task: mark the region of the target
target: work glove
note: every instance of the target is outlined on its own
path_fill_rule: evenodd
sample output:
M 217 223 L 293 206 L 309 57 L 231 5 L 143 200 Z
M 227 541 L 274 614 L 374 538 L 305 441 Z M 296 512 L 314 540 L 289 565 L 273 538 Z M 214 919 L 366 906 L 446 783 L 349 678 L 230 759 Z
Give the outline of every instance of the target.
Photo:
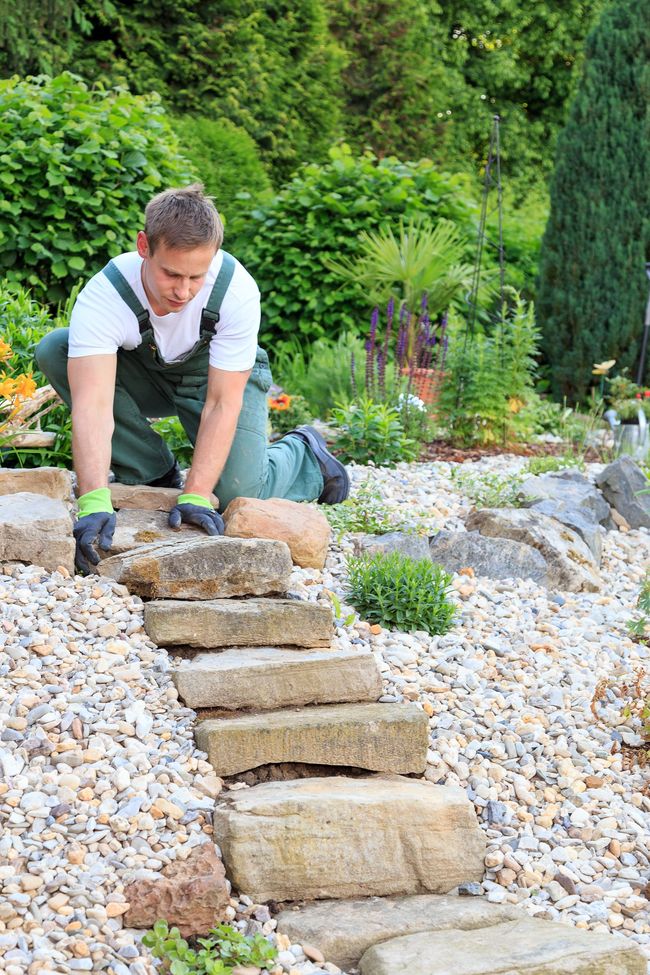
M 110 551 L 116 524 L 116 516 L 113 510 L 109 488 L 100 488 L 80 496 L 78 500 L 78 519 L 73 529 L 76 544 L 75 557 L 75 564 L 82 573 L 89 574 L 93 571 L 91 567 L 99 564 L 100 558 L 94 547 L 96 541 L 103 551 Z
M 200 495 L 194 494 L 181 494 L 177 500 L 177 504 L 170 511 L 168 522 L 171 528 L 176 529 L 183 523 L 197 526 L 203 529 L 208 535 L 215 536 L 224 534 L 225 528 L 223 518 L 214 508 L 208 499 Z

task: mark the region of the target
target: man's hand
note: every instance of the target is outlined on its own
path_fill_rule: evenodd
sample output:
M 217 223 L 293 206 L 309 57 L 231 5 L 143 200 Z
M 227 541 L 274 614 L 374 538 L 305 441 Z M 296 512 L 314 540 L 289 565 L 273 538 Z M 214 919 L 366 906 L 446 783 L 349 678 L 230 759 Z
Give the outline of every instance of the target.
M 168 522 L 171 528 L 176 529 L 183 523 L 197 526 L 203 529 L 209 536 L 224 535 L 225 527 L 223 518 L 213 507 L 209 500 L 201 495 L 195 494 L 183 494 L 178 497 L 176 506 L 170 511 Z
M 72 531 L 76 541 L 75 564 L 80 571 L 86 574 L 92 573 L 92 566 L 98 565 L 100 558 L 94 547 L 95 541 L 104 552 L 110 550 L 116 523 L 116 516 L 113 510 L 109 488 L 100 488 L 78 497 L 79 508 L 78 519 Z

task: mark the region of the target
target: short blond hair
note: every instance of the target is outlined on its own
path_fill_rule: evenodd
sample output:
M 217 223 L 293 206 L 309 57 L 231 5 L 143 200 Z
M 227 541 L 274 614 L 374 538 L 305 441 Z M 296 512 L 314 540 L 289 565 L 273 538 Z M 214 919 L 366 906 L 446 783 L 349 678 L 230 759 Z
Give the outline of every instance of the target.
M 198 183 L 182 188 L 170 188 L 156 195 L 146 206 L 144 231 L 146 235 L 151 253 L 161 244 L 180 249 L 191 249 L 212 244 L 217 251 L 221 246 L 223 241 L 223 227 L 221 219 L 212 199 L 205 195 L 203 185 Z

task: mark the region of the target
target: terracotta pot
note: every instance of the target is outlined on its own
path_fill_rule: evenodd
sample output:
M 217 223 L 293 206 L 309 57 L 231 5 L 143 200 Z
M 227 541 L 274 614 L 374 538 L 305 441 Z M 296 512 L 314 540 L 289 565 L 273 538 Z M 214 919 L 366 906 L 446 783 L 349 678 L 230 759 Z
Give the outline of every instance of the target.
M 443 373 L 436 369 L 426 368 L 416 368 L 412 370 L 407 367 L 401 368 L 401 375 L 410 380 L 410 392 L 422 400 L 425 404 L 430 405 L 434 404 L 438 401 L 441 384 L 444 377 Z

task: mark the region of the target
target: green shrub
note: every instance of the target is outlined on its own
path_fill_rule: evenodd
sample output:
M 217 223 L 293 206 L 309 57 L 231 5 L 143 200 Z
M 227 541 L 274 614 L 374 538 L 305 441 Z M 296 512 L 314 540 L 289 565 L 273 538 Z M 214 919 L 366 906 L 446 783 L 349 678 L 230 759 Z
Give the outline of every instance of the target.
M 328 163 L 307 165 L 267 204 L 254 210 L 238 239 L 238 256 L 256 278 L 263 295 L 262 342 L 290 336 L 336 336 L 347 329 L 357 333 L 365 327 L 370 308 L 363 287 L 353 282 L 342 284 L 338 274 L 327 267 L 325 261 L 353 259 L 359 252 L 359 232 L 373 231 L 392 224 L 401 217 L 423 213 L 433 219 L 444 217 L 452 221 L 467 241 L 468 255 L 473 255 L 476 206 L 469 200 L 469 179 L 438 172 L 430 160 L 407 164 L 391 157 L 378 160 L 370 153 L 356 159 L 345 145 L 331 150 Z
M 393 531 L 405 530 L 409 526 L 396 515 L 389 512 L 379 491 L 369 478 L 366 478 L 349 498 L 339 504 L 323 506 L 323 510 L 333 530 L 339 539 L 346 532 L 360 532 L 370 534 L 383 534 Z
M 174 455 L 182 469 L 186 469 L 191 466 L 194 449 L 178 417 L 174 415 L 157 420 L 151 424 L 153 429 L 161 435 Z
M 585 465 L 583 459 L 567 452 L 561 456 L 543 456 L 530 458 L 526 465 L 527 472 L 532 475 L 541 475 L 547 473 L 573 468 L 577 468 L 583 470 Z
M 208 938 L 197 938 L 197 949 L 191 948 L 186 940 L 180 937 L 178 927 L 169 928 L 166 920 L 158 920 L 151 931 L 143 935 L 143 944 L 152 951 L 153 956 L 162 960 L 171 975 L 231 975 L 234 967 L 241 966 L 270 968 L 278 950 L 262 935 L 245 936 L 230 925 L 223 923 L 214 928 Z
M 365 350 L 363 341 L 351 333 L 344 333 L 335 340 L 324 338 L 318 339 L 308 345 L 295 339 L 273 344 L 270 350 L 274 380 L 289 393 L 304 396 L 314 416 L 326 418 L 335 403 L 346 403 L 364 391 Z M 352 363 L 353 359 L 355 363 L 354 390 L 352 375 Z
M 37 299 L 57 302 L 65 298 L 80 276 L 87 278 L 112 256 L 133 247 L 136 232 L 141 227 L 144 205 L 157 190 L 191 181 L 188 167 L 178 154 L 178 144 L 155 96 L 137 97 L 124 90 L 91 89 L 79 78 L 67 72 L 56 78 L 0 79 L 0 148 L 2 153 L 0 215 L 0 270 L 8 282 L 31 286 Z
M 450 599 L 452 576 L 440 566 L 427 559 L 415 560 L 394 551 L 389 554 L 381 553 L 371 556 L 347 557 L 348 581 L 345 600 L 355 608 L 361 617 L 369 622 L 410 632 L 422 630 L 432 635 L 442 635 L 449 631 L 454 622 L 456 607 Z
M 273 433 L 284 435 L 299 426 L 308 423 L 313 419 L 313 415 L 304 397 L 298 395 L 290 396 L 285 394 L 269 398 L 269 417 Z
M 519 494 L 524 478 L 520 473 L 504 477 L 491 472 L 473 473 L 457 467 L 452 469 L 451 478 L 458 490 L 469 498 L 477 508 L 521 507 L 527 500 Z
M 259 202 L 271 193 L 271 182 L 260 159 L 256 144 L 247 132 L 226 118 L 213 118 L 188 116 L 173 118 L 174 129 L 181 143 L 183 153 L 187 156 L 209 195 L 213 197 L 226 225 L 227 246 L 236 249 L 236 243 L 233 239 L 238 215 L 249 210 L 252 202 Z
M 339 406 L 331 411 L 331 421 L 337 432 L 335 446 L 337 453 L 345 463 L 351 461 L 361 464 L 373 463 L 377 466 L 392 466 L 401 461 L 413 461 L 417 455 L 417 442 L 406 435 L 399 412 L 385 403 L 377 403 L 365 395 L 346 406 Z

